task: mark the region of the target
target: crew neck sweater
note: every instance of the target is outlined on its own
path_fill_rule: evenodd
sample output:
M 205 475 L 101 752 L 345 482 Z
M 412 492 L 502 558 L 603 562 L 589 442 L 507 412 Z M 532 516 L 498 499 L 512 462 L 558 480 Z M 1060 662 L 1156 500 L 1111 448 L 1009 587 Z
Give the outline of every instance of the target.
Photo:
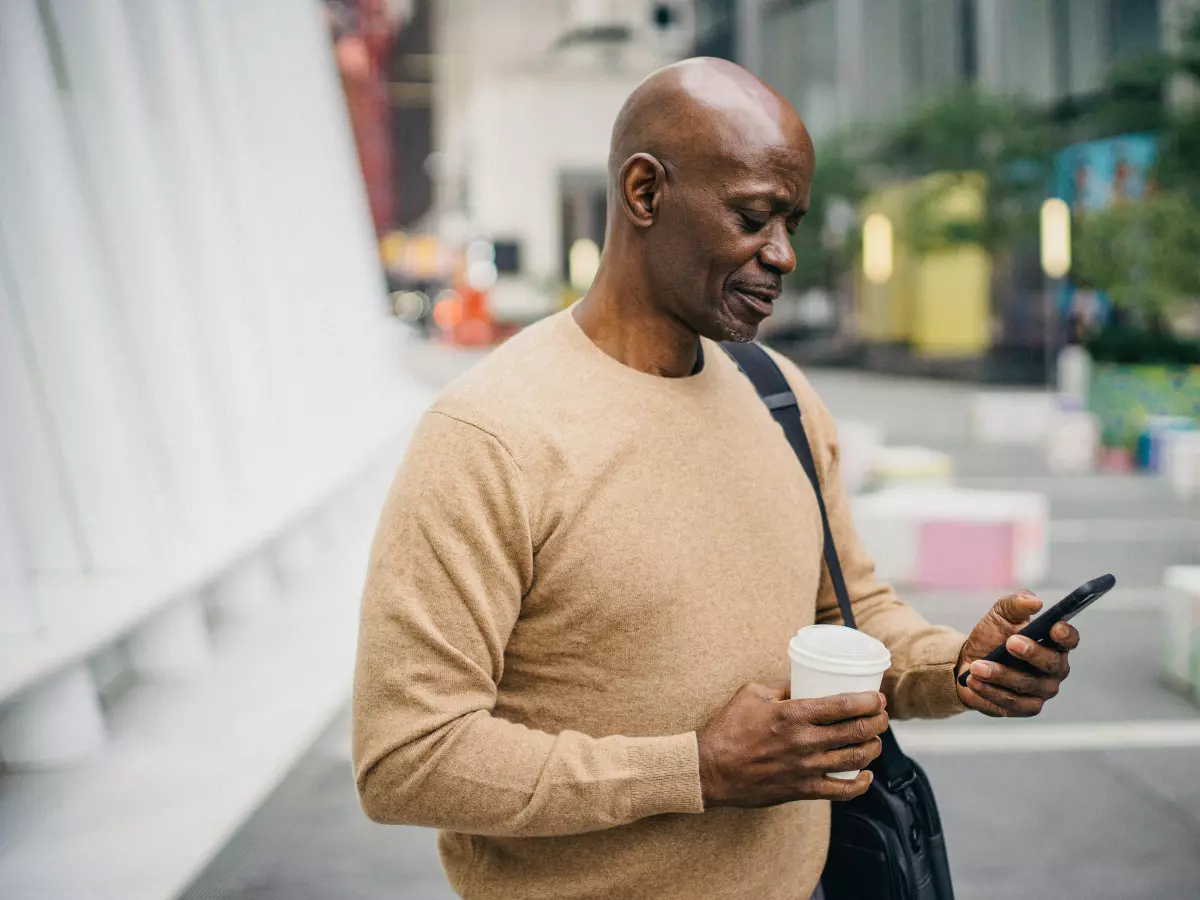
M 388 495 L 371 551 L 364 593 L 353 707 L 353 755 L 360 802 L 375 821 L 436 827 L 442 864 L 454 889 L 467 900 L 807 900 L 819 879 L 828 843 L 829 803 L 805 800 L 763 809 L 703 808 L 695 733 L 748 681 L 788 678 L 787 642 L 802 625 L 842 621 L 822 559 L 822 528 L 813 490 L 786 440 L 748 381 L 715 342 L 703 341 L 703 366 L 686 378 L 661 377 L 630 368 L 598 349 L 567 310 L 522 331 L 449 387 L 423 416 Z M 855 534 L 841 484 L 834 422 L 800 371 L 777 356 L 802 409 L 859 628 L 886 643 L 893 659 L 883 684 L 892 717 L 949 715 L 961 709 L 952 678 L 963 635 L 930 624 L 879 581 Z

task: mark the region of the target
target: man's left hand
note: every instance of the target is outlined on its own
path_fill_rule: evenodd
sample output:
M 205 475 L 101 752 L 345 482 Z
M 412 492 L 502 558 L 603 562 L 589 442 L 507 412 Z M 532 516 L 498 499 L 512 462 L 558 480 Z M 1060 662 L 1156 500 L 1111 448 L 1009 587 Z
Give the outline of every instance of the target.
M 963 646 L 956 671 L 956 688 L 960 699 L 965 706 L 991 716 L 1006 717 L 1026 717 L 1038 715 L 1047 699 L 1055 697 L 1069 672 L 1068 652 L 1078 646 L 1080 638 L 1077 629 L 1065 622 L 1056 622 L 1049 635 L 1055 646 L 1043 646 L 1016 635 L 1042 607 L 1042 601 L 1030 592 L 1022 591 L 999 600 L 972 631 Z M 981 660 L 1004 642 L 1010 654 L 1030 665 L 1034 671 L 1025 671 Z M 957 678 L 968 666 L 970 671 L 966 688 L 959 684 Z

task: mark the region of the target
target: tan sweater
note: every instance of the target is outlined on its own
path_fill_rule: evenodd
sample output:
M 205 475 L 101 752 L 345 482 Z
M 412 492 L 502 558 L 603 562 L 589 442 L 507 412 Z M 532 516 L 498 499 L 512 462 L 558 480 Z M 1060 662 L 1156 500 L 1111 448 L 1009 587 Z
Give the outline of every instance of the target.
M 788 678 L 787 641 L 803 624 L 841 620 L 821 557 L 822 532 L 813 492 L 785 439 L 746 379 L 715 343 L 704 342 L 704 368 L 692 377 L 668 379 L 636 371 L 603 354 L 565 311 L 522 332 L 448 389 L 422 421 L 388 498 L 372 551 L 364 599 L 354 703 L 354 759 L 361 805 L 377 821 L 437 827 L 442 860 L 454 889 L 469 900 L 808 899 L 822 868 L 828 837 L 828 804 L 801 801 L 763 810 L 702 809 L 695 732 L 749 680 Z M 802 403 L 859 626 L 889 645 L 894 663 L 884 682 L 892 716 L 944 716 L 960 710 L 951 670 L 964 638 L 950 629 L 932 626 L 878 581 L 855 536 L 839 479 L 834 422 L 799 371 L 784 360 L 785 371 Z

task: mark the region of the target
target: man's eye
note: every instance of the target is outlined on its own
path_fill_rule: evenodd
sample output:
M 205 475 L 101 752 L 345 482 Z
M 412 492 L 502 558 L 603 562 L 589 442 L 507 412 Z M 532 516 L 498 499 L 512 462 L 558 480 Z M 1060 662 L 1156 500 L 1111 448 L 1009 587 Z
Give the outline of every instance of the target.
M 749 232 L 753 233 L 762 230 L 767 223 L 767 218 L 759 218 L 743 213 L 740 216 L 742 220 L 744 228 Z
M 787 230 L 790 235 L 795 235 L 800 225 L 800 220 L 787 220 L 786 225 Z

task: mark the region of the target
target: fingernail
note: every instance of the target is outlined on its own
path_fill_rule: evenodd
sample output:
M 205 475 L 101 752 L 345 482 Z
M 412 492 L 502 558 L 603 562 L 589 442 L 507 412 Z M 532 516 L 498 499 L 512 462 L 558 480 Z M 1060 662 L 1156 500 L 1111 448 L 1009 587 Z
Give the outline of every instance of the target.
M 980 661 L 975 661 L 971 667 L 972 673 L 983 678 L 989 678 L 994 672 L 994 666 L 988 662 Z
M 1032 646 L 1032 642 L 1028 639 L 1023 637 L 1018 636 L 1011 639 L 1011 641 L 1015 649 L 1024 652 L 1029 650 Z
M 870 785 L 873 781 L 874 776 L 872 770 L 864 770 L 867 776 L 868 785 Z
M 887 700 L 886 696 L 881 692 L 878 693 L 882 705 L 886 708 Z

